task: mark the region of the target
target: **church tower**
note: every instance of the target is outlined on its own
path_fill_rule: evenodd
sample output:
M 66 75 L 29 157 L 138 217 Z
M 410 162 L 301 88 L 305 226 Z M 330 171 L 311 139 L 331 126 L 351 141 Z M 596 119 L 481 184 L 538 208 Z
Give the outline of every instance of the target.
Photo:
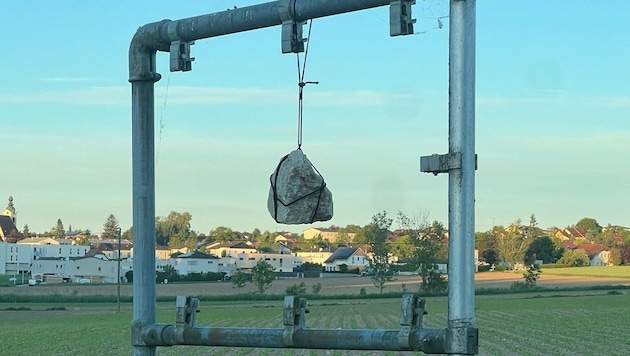
M 10 217 L 10 218 L 13 222 L 16 227 L 16 218 L 17 217 L 16 210 L 13 203 L 13 198 L 11 195 L 8 200 L 9 201 L 8 205 L 3 214 L 4 215 Z

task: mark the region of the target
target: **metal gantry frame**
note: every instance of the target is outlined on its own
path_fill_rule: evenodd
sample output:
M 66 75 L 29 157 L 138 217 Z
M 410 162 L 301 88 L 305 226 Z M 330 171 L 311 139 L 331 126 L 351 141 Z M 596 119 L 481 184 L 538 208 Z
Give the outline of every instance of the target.
M 178 296 L 176 306 L 176 325 L 156 324 L 155 234 L 154 85 L 162 77 L 156 71 L 156 55 L 157 51 L 170 52 L 170 71 L 188 71 L 192 69 L 191 45 L 197 40 L 273 26 L 282 25 L 282 53 L 303 52 L 302 27 L 306 20 L 390 5 L 390 36 L 413 34 L 411 7 L 416 0 L 280 0 L 262 4 L 173 21 L 165 20 L 141 26 L 131 41 L 129 56 L 129 80 L 132 86 L 132 151 L 134 244 L 133 279 L 133 322 L 131 328 L 131 341 L 136 356 L 156 355 L 156 346 L 186 345 L 291 348 L 401 350 L 417 350 L 429 353 L 469 355 L 478 353 L 478 335 L 474 318 L 474 175 L 476 167 L 474 139 L 475 67 L 475 14 L 476 0 L 450 0 L 449 75 L 449 154 L 421 157 L 421 172 L 449 173 L 449 264 L 448 327 L 440 329 L 421 328 L 425 302 L 412 295 L 403 295 L 400 320 L 401 328 L 397 330 L 331 330 L 309 329 L 305 327 L 306 299 L 288 296 L 284 301 L 282 329 L 254 329 L 198 327 L 194 325 L 194 315 L 198 308 L 198 299 Z

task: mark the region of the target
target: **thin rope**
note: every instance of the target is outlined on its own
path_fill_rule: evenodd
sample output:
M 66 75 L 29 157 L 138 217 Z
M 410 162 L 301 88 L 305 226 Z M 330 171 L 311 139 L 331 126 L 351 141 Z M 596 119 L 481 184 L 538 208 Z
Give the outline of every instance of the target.
M 306 84 L 318 84 L 318 82 L 304 82 L 305 72 L 311 33 L 312 25 L 313 20 L 311 19 L 309 23 L 309 27 L 308 31 L 305 51 L 304 58 L 304 62 L 302 68 L 300 68 L 300 62 L 299 53 L 296 53 L 297 62 L 298 80 L 298 145 L 298 149 L 301 149 L 302 141 L 303 115 L 303 89 Z M 294 15 L 296 10 L 294 1 Z M 294 21 L 294 25 L 297 26 L 297 25 Z

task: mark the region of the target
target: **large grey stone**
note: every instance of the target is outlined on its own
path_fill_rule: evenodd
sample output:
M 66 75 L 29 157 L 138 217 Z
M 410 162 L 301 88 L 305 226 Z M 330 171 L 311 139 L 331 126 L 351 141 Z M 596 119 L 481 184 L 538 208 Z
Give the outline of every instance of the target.
M 270 178 L 271 184 L 268 201 L 268 209 L 271 215 L 278 223 L 289 224 L 307 224 L 317 221 L 326 221 L 331 219 L 333 215 L 333 207 L 332 194 L 327 187 L 324 180 L 301 150 L 296 149 L 283 158 Z

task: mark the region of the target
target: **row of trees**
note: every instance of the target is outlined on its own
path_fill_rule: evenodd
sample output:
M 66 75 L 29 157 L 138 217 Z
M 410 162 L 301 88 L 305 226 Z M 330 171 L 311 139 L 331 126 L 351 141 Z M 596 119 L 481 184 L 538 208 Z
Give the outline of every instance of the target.
M 507 228 L 500 226 L 495 226 L 491 230 L 475 234 L 475 245 L 479 252 L 479 259 L 493 265 L 501 260 L 513 266 L 519 264 L 530 265 L 539 260 L 546 264 L 556 263 L 569 266 L 589 265 L 589 258 L 584 250 L 566 250 L 562 245 L 562 240 L 554 236 L 550 236 L 538 228 L 535 215 L 531 214 L 529 226 L 522 226 L 520 220 L 516 221 Z M 615 265 L 622 264 L 622 252 L 615 247 L 619 244 L 613 236 L 622 236 L 624 244 L 630 244 L 630 232 L 617 228 L 612 227 L 602 228 L 594 218 L 583 218 L 573 227 L 586 231 L 587 237 L 582 239 L 577 239 L 571 242 L 578 245 L 582 243 L 601 243 L 611 248 L 611 263 Z

